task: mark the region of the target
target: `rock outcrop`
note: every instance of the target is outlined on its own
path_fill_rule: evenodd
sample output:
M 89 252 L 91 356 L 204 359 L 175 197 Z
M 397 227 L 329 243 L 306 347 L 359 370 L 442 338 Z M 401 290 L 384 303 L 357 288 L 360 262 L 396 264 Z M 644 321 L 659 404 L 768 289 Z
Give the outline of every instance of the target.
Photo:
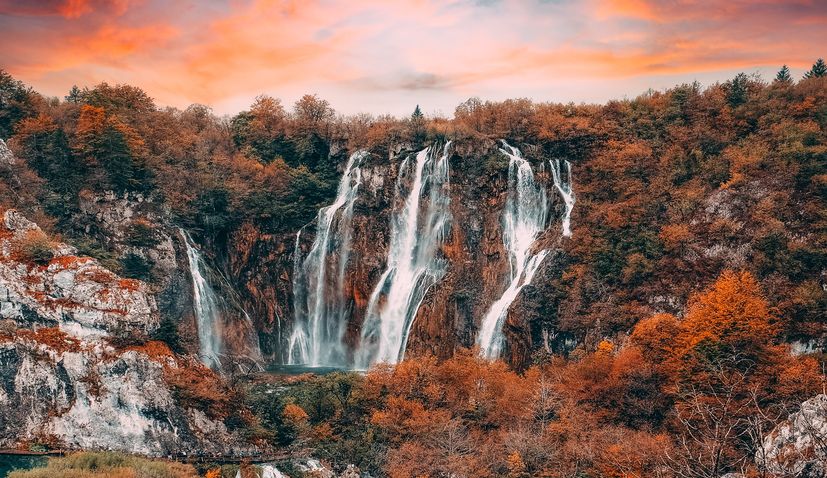
M 794 476 L 798 478 L 822 478 L 827 476 L 827 395 L 821 394 L 802 403 L 801 408 L 776 427 L 764 440 L 762 446 L 756 454 L 756 462 L 764 467 L 771 473 L 782 476 Z
M 159 315 L 154 299 L 143 282 L 119 277 L 90 258 L 76 256 L 75 249 L 65 244 L 51 242 L 39 228 L 14 210 L 4 212 L 0 229 L 0 421 L 0 448 L 24 447 L 36 443 L 69 448 L 110 449 L 153 455 L 187 452 L 212 453 L 241 452 L 247 448 L 241 439 L 227 428 L 221 418 L 179 402 L 173 382 L 181 371 L 199 367 L 192 359 L 173 354 L 161 343 L 146 340 L 159 326 Z M 197 372 L 208 379 L 209 371 L 204 369 Z

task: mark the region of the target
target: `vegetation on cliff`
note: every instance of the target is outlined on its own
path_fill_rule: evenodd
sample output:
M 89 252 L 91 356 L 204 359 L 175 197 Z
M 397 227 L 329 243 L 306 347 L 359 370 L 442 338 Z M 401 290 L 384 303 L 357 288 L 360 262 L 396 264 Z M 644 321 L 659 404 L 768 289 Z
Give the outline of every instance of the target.
M 334 193 L 340 153 L 365 147 L 383 158 L 398 144 L 412 145 L 440 137 L 481 142 L 502 138 L 533 147 L 539 156 L 568 158 L 577 170 L 577 204 L 560 271 L 540 281 L 549 298 L 528 334 L 541 329 L 559 335 L 545 343 L 534 337 L 532 354 L 512 358 L 511 364 L 483 361 L 467 350 L 445 360 L 421 354 L 392 369 L 380 367 L 365 375 L 339 374 L 310 379 L 273 394 L 259 384 L 246 391 L 257 418 L 243 417 L 253 439 L 312 451 L 338 468 L 352 462 L 375 474 L 391 476 L 716 477 L 735 470 L 761 476 L 753 460 L 762 437 L 787 410 L 822 388 L 818 353 L 792 355 L 790 342 L 805 350 L 824 339 L 827 256 L 827 79 L 817 71 L 797 83 L 781 73 L 771 84 L 745 74 L 704 89 L 694 83 L 603 105 L 533 103 L 522 99 L 494 103 L 471 99 L 457 107 L 453 118 L 340 117 L 320 98 L 305 95 L 289 112 L 275 98 L 259 97 L 249 109 L 231 118 L 216 118 L 206 106 L 194 105 L 183 111 L 158 107 L 137 87 L 104 84 L 71 93 L 64 101 L 42 97 L 2 73 L 0 131 L 23 161 L 0 168 L 0 205 L 20 208 L 43 225 L 102 258 L 110 251 L 76 221 L 80 198 L 108 190 L 152 195 L 167 207 L 179 222 L 217 244 L 249 222 L 269 234 L 293 232 L 309 221 Z M 240 398 L 215 395 L 221 388 L 200 381 L 197 371 L 181 370 L 172 378 L 179 398 L 223 419 Z M 152 240 L 151 225 L 135 223 L 130 240 L 143 245 Z M 499 174 L 498 161 L 480 157 L 480 168 L 467 174 Z M 32 261 L 46 260 L 35 237 L 21 251 Z M 137 276 L 144 270 L 125 256 L 119 261 L 124 272 Z M 171 325 L 168 342 L 178 341 Z

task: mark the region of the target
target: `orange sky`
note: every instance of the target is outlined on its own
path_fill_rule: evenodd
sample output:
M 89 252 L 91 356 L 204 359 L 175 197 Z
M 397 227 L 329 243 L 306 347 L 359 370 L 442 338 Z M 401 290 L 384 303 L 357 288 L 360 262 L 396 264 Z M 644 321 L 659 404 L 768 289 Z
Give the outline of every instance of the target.
M 785 62 L 797 76 L 819 56 L 827 56 L 827 0 L 521 0 L 364 0 L 217 0 L 207 1 L 108 0 L 0 1 L 0 66 L 44 94 L 64 96 L 72 85 L 91 86 L 101 81 L 133 84 L 144 88 L 159 104 L 184 107 L 193 102 L 209 104 L 219 113 L 234 113 L 247 107 L 257 94 L 268 93 L 290 103 L 304 93 L 316 93 L 330 101 L 339 112 L 408 114 L 418 102 L 425 112 L 451 114 L 456 104 L 473 95 L 489 100 L 519 97 L 565 102 L 596 101 L 635 96 L 650 87 L 658 89 L 697 79 L 705 84 L 730 78 L 739 71 L 758 72 L 769 78 Z

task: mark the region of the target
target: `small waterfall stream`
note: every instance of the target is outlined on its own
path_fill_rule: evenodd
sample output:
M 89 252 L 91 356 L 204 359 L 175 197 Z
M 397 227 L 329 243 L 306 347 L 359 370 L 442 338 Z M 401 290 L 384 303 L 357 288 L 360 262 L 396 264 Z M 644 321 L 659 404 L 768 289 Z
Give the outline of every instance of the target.
M 206 266 L 201 255 L 195 247 L 190 235 L 185 230 L 179 230 L 184 240 L 193 287 L 193 300 L 197 324 L 199 344 L 199 356 L 202 362 L 211 368 L 219 368 L 222 351 L 222 338 L 221 317 L 218 298 L 206 278 Z
M 361 335 L 361 341 L 356 360 L 358 367 L 365 368 L 377 362 L 395 363 L 403 358 L 411 326 L 422 300 L 430 287 L 439 281 L 445 274 L 447 267 L 446 261 L 438 256 L 438 252 L 449 229 L 450 215 L 449 153 L 450 141 L 439 151 L 434 145 L 424 149 L 413 158 L 407 157 L 401 165 L 396 185 L 396 202 L 404 198 L 403 206 L 392 213 L 387 266 L 371 294 Z
M 531 252 L 536 239 L 545 228 L 549 210 L 545 188 L 536 182 L 531 166 L 518 149 L 503 141 L 503 147 L 499 150 L 509 158 L 508 193 L 503 218 L 503 242 L 509 257 L 510 273 L 508 286 L 499 299 L 492 304 L 482 321 L 477 341 L 481 354 L 489 359 L 499 357 L 504 341 L 503 326 L 509 307 L 524 286 L 530 283 L 548 251 Z
M 199 342 L 199 358 L 206 365 L 216 370 L 231 367 L 238 367 L 240 371 L 248 367 L 261 368 L 260 362 L 261 358 L 258 341 L 258 337 L 250 317 L 245 310 L 238 305 L 233 296 L 226 299 L 220 296 L 208 278 L 209 268 L 190 235 L 182 229 L 178 229 L 184 241 L 193 288 L 193 302 Z M 225 329 L 227 312 L 231 309 L 241 314 L 235 319 L 241 321 Z M 218 289 L 228 293 L 233 289 L 226 278 L 220 275 L 212 275 L 222 282 Z M 228 345 L 224 343 L 225 336 L 229 336 Z M 230 360 L 222 365 L 221 360 L 226 358 Z M 236 304 L 231 308 L 229 303 Z
M 562 221 L 562 231 L 564 237 L 571 237 L 571 215 L 575 201 L 573 186 L 571 164 L 566 160 L 555 159 L 549 161 L 551 167 L 553 182 L 555 187 L 561 195 L 565 205 L 565 209 Z M 566 175 L 564 179 L 562 174 L 565 169 Z
M 350 156 L 339 184 L 336 198 L 332 204 L 319 210 L 316 220 L 316 235 L 310 250 L 305 258 L 301 258 L 300 241 L 303 228 L 297 233 L 294 254 L 294 267 L 293 288 L 295 315 L 294 329 L 289 340 L 288 355 L 288 364 L 305 364 L 315 366 L 330 366 L 345 365 L 347 359 L 342 340 L 348 317 L 347 302 L 343 296 L 346 266 L 350 255 L 352 230 L 351 226 L 353 207 L 361 181 L 361 162 L 370 154 L 365 151 L 358 151 Z

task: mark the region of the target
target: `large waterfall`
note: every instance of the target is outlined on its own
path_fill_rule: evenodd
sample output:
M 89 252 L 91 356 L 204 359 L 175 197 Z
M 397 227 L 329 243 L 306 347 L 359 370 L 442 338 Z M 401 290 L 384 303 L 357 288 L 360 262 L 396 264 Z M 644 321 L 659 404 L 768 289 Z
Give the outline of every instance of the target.
M 193 300 L 197 324 L 199 344 L 199 356 L 203 363 L 212 368 L 219 368 L 222 351 L 222 335 L 221 318 L 218 298 L 206 277 L 206 265 L 201 255 L 195 247 L 190 235 L 185 231 L 181 230 L 185 245 L 193 287 Z
M 449 142 L 440 150 L 433 146 L 420 151 L 414 158 L 408 157 L 401 163 L 396 185 L 395 204 L 404 198 L 403 206 L 394 210 L 391 221 L 390 238 L 386 269 L 371 294 L 362 330 L 360 347 L 357 356 L 357 366 L 364 367 L 380 362 L 395 363 L 403 358 L 411 326 L 422 300 L 430 287 L 444 277 L 448 264 L 439 254 L 439 250 L 449 229 L 450 217 Z
M 502 329 L 509 307 L 524 286 L 530 283 L 548 251 L 533 252 L 532 248 L 537 237 L 545 228 L 548 212 L 548 204 L 545 188 L 536 182 L 531 166 L 518 149 L 510 146 L 503 140 L 503 147 L 499 150 L 509 158 L 508 193 L 503 218 L 503 242 L 509 256 L 510 273 L 508 286 L 499 299 L 493 303 L 483 319 L 477 341 L 482 355 L 488 358 L 495 358 L 499 356 L 504 340 Z
M 316 366 L 326 365 L 331 366 L 346 364 L 347 359 L 342 340 L 349 314 L 347 302 L 343 296 L 345 277 L 345 271 L 351 248 L 351 226 L 353 207 L 361 180 L 361 162 L 370 153 L 359 151 L 350 156 L 339 184 L 335 201 L 318 212 L 316 223 L 316 235 L 309 253 L 302 260 L 300 246 L 302 230 L 297 233 L 294 255 L 294 267 L 293 286 L 295 317 L 294 327 L 289 341 L 288 364 L 306 364 Z

